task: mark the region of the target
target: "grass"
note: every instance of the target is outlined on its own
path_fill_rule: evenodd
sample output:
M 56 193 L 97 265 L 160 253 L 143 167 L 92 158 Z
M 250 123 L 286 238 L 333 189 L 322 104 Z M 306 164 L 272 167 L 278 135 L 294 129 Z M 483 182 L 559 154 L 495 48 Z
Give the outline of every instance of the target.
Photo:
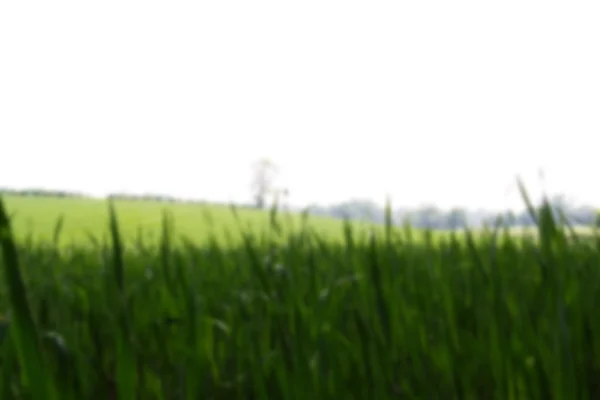
M 143 239 L 156 242 L 160 236 L 163 212 L 168 212 L 177 223 L 176 230 L 177 235 L 185 236 L 199 245 L 215 240 L 224 245 L 232 240 L 237 246 L 241 241 L 239 221 L 244 228 L 250 228 L 255 234 L 260 234 L 270 227 L 270 214 L 263 211 L 250 209 L 239 209 L 237 219 L 228 206 L 177 203 L 173 204 L 147 201 L 134 201 L 121 200 L 113 202 L 118 213 L 123 238 L 129 241 L 138 239 L 141 231 Z M 60 245 L 89 243 L 90 236 L 96 238 L 108 238 L 109 230 L 106 222 L 109 216 L 105 201 L 100 199 L 5 196 L 5 202 L 8 213 L 13 216 L 13 234 L 22 241 L 32 234 L 35 241 L 49 241 L 53 239 L 57 221 L 62 218 Z M 342 222 L 331 218 L 323 217 L 311 217 L 310 225 L 324 237 L 335 240 L 342 239 Z M 282 228 L 286 231 L 294 231 L 302 227 L 302 218 L 300 214 L 279 215 Z M 381 231 L 381 227 L 375 227 L 371 224 L 355 222 L 355 229 L 364 233 L 372 229 Z
M 453 233 L 435 238 L 427 233 L 417 239 L 411 229 L 393 230 L 389 224 L 369 238 L 356 224 L 332 225 L 331 231 L 297 220 L 295 230 L 278 231 L 263 213 L 259 230 L 242 229 L 250 214 L 239 212 L 238 238 L 225 243 L 205 232 L 202 240 L 179 241 L 172 225 L 192 233 L 201 222 L 179 207 L 153 223 L 160 235 L 155 243 L 136 239 L 130 222 L 135 211 L 123 203 L 86 205 L 90 216 L 74 207 L 62 224 L 50 224 L 50 213 L 40 212 L 41 241 L 26 241 L 22 225 L 15 224 L 18 235 L 12 235 L 6 214 L 15 200 L 8 199 L 8 208 L 0 207 L 0 237 L 3 251 L 0 302 L 6 320 L 0 326 L 0 398 L 121 399 L 371 399 L 375 398 L 448 399 L 592 399 L 600 397 L 600 314 L 596 311 L 600 300 L 600 240 L 572 241 L 544 208 L 538 211 L 538 238 L 511 235 L 508 231 L 479 234 Z M 61 234 L 81 235 L 82 228 L 104 227 L 109 240 L 89 246 L 87 239 L 63 241 Z M 80 213 L 75 226 L 68 225 L 70 217 Z

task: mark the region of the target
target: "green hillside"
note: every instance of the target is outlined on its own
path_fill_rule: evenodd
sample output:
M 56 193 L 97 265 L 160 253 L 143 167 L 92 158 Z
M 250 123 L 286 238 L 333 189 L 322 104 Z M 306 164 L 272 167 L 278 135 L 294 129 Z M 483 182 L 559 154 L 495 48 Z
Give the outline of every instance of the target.
M 145 238 L 158 237 L 164 212 L 168 212 L 173 218 L 175 233 L 192 239 L 197 243 L 201 243 L 214 235 L 219 240 L 227 240 L 228 233 L 236 240 L 240 235 L 240 225 L 258 234 L 270 228 L 270 213 L 265 211 L 242 208 L 237 209 L 238 220 L 230 208 L 226 206 L 185 203 L 164 203 L 148 201 L 116 200 L 115 204 L 124 239 L 134 239 L 142 230 Z M 81 242 L 88 240 L 88 234 L 98 238 L 108 233 L 108 204 L 107 200 L 84 198 L 28 197 L 14 196 L 4 196 L 7 209 L 13 217 L 13 227 L 15 235 L 21 239 L 30 234 L 35 240 L 51 239 L 60 218 L 64 216 L 61 234 L 61 243 Z M 343 221 L 325 217 L 309 216 L 308 223 L 310 227 L 324 237 L 334 239 L 342 237 Z M 298 213 L 282 213 L 277 216 L 284 232 L 290 232 L 301 227 L 303 217 Z M 353 223 L 359 231 L 365 232 L 374 226 L 364 223 Z

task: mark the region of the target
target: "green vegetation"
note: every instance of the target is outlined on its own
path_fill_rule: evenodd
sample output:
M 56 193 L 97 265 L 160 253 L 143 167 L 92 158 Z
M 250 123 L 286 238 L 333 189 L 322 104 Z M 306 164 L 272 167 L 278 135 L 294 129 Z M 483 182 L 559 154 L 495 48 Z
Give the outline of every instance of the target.
M 229 207 L 225 206 L 185 203 L 165 203 L 149 201 L 123 200 L 114 200 L 115 208 L 118 214 L 123 238 L 129 241 L 139 239 L 141 235 L 144 240 L 156 242 L 160 236 L 162 213 L 169 212 L 176 223 L 176 234 L 184 236 L 199 245 L 205 244 L 213 239 L 224 245 L 239 245 L 241 241 L 239 224 L 259 234 L 269 229 L 271 216 L 267 212 L 254 209 L 239 209 L 237 219 Z M 8 212 L 13 218 L 13 228 L 15 236 L 20 239 L 26 239 L 29 235 L 35 242 L 51 240 L 58 220 L 62 220 L 60 244 L 64 245 L 89 243 L 90 237 L 99 238 L 108 238 L 108 212 L 106 201 L 86 198 L 38 196 L 31 197 L 15 196 L 5 196 L 5 201 Z M 310 226 L 318 231 L 320 235 L 329 239 L 342 240 L 342 222 L 328 217 L 311 217 Z M 291 232 L 300 228 L 302 219 L 299 214 L 278 216 L 285 232 Z M 354 223 L 355 228 L 364 233 L 372 229 L 382 231 L 381 227 L 366 223 Z
M 596 309 L 600 301 L 600 240 L 568 240 L 564 228 L 556 225 L 548 207 L 530 211 L 537 216 L 538 238 L 494 231 L 476 235 L 452 232 L 434 239 L 431 232 L 416 240 L 411 229 L 394 230 L 389 223 L 368 237 L 363 225 L 339 224 L 327 219 L 309 223 L 297 215 L 287 229 L 279 230 L 276 216 L 240 210 L 237 218 L 228 210 L 213 211 L 214 228 L 226 223 L 238 235 L 230 240 L 209 229 L 192 206 L 173 205 L 161 220 L 158 205 L 118 202 L 108 212 L 104 203 L 78 199 L 45 200 L 43 208 L 32 199 L 8 198 L 0 206 L 0 241 L 2 246 L 0 307 L 5 316 L 0 327 L 0 398 L 46 399 L 375 399 L 398 398 L 425 399 L 592 399 L 600 397 L 600 317 Z M 141 221 L 160 235 L 153 241 L 136 236 L 135 221 Z M 37 230 L 39 240 L 27 240 L 27 227 Z M 176 221 L 178 232 L 194 237 L 184 241 L 172 232 Z M 83 232 L 106 236 L 107 240 L 92 241 Z M 7 214 L 16 211 L 15 217 L 9 222 Z M 36 225 L 26 225 L 29 217 Z

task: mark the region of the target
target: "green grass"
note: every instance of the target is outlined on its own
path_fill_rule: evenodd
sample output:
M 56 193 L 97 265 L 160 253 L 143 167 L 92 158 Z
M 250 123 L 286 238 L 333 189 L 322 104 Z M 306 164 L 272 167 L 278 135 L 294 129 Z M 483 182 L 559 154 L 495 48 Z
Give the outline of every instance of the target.
M 45 203 L 43 211 L 9 198 L 7 206 L 35 219 L 41 242 L 26 241 L 26 223 L 14 218 L 16 235 L 12 236 L 0 206 L 0 228 L 3 251 L 0 302 L 5 319 L 0 328 L 0 398 L 121 399 L 390 399 L 594 399 L 600 397 L 600 313 L 596 312 L 600 299 L 600 240 L 571 241 L 543 208 L 539 213 L 538 239 L 501 232 L 414 237 L 412 230 L 394 230 L 388 224 L 371 237 L 360 233 L 364 226 L 321 220 L 304 229 L 298 216 L 296 229 L 280 232 L 270 228 L 268 215 L 240 210 L 239 219 L 261 226 L 247 232 L 237 227 L 235 218 L 224 211 L 218 222 L 236 228 L 237 239 L 227 242 L 212 240 L 195 208 L 177 205 L 170 209 L 173 218 L 160 219 L 158 205 L 115 203 L 117 219 L 103 202 Z M 135 242 L 135 221 L 143 219 L 160 236 L 156 242 Z M 84 229 L 110 234 L 110 241 L 93 247 L 77 237 Z M 178 230 L 204 239 L 179 243 L 171 233 L 173 220 Z M 56 228 L 56 219 L 62 211 L 69 211 L 61 230 Z M 76 239 L 71 244 L 60 237 L 64 234 Z
M 168 212 L 176 222 L 176 234 L 189 238 L 197 244 L 204 244 L 213 239 L 224 245 L 231 241 L 235 244 L 239 244 L 241 239 L 239 225 L 245 228 L 250 227 L 254 233 L 259 234 L 270 228 L 270 214 L 264 211 L 249 209 L 239 209 L 237 219 L 228 206 L 176 203 L 172 204 L 147 201 L 129 201 L 121 200 L 114 203 L 119 216 L 122 237 L 127 241 L 136 240 L 142 230 L 144 239 L 157 240 L 160 235 L 163 212 Z M 80 198 L 29 197 L 14 196 L 5 196 L 6 206 L 9 214 L 14 216 L 13 221 L 14 236 L 23 240 L 29 235 L 33 235 L 32 240 L 52 240 L 58 219 L 63 218 L 61 229 L 60 244 L 88 243 L 90 235 L 96 238 L 108 236 L 108 210 L 105 200 Z M 331 218 L 310 216 L 310 226 L 322 236 L 334 240 L 341 239 L 343 222 Z M 283 230 L 290 232 L 302 228 L 302 218 L 300 214 L 292 213 L 278 216 Z M 365 233 L 371 229 L 383 230 L 371 224 L 354 222 L 355 229 Z

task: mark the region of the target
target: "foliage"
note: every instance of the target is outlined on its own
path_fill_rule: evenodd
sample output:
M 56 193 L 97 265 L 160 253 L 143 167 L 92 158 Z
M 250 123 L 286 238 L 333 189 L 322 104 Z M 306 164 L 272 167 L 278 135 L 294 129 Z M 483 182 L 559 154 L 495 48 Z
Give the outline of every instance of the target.
M 202 244 L 190 239 L 175 247 L 174 219 L 166 213 L 161 221 L 162 233 L 156 244 L 124 237 L 122 217 L 127 211 L 116 203 L 105 215 L 110 236 L 105 240 L 58 246 L 65 220 L 59 220 L 51 237 L 40 243 L 11 237 L 4 207 L 0 207 L 3 253 L 0 304 L 7 305 L 0 356 L 0 398 L 49 398 L 238 399 L 501 398 L 554 399 L 599 398 L 598 377 L 600 373 L 600 273 L 597 262 L 600 251 L 600 240 L 568 240 L 563 228 L 556 225 L 549 209 L 531 210 L 538 225 L 538 241 L 492 230 L 480 236 L 454 232 L 434 242 L 430 233 L 415 241 L 412 229 L 392 230 L 389 208 L 386 227 L 370 236 L 348 223 L 342 227 L 341 240 L 329 240 L 305 219 L 298 220 L 299 230 L 285 231 L 274 213 L 261 232 L 247 230 L 239 213 L 234 219 L 241 238 L 226 245 L 208 237 Z

